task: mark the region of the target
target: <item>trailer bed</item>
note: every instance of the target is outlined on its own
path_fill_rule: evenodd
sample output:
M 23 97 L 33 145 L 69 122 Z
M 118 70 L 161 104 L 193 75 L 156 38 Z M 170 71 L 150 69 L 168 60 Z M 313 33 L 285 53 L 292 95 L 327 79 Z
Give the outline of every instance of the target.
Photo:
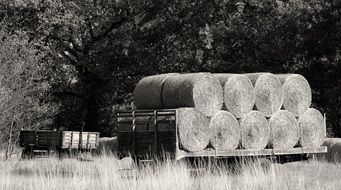
M 23 148 L 22 157 L 25 158 L 29 158 L 36 157 L 36 155 L 43 154 L 44 156 L 57 153 L 58 154 L 65 152 L 69 153 L 77 151 L 83 151 L 90 152 L 98 148 L 99 138 L 100 133 L 96 132 L 67 131 L 40 130 L 21 130 L 20 132 L 19 145 Z
M 327 148 L 326 146 L 322 146 L 320 147 L 304 147 L 306 148 L 299 147 L 288 149 L 262 149 L 258 150 L 246 149 L 238 149 L 226 151 L 205 150 L 198 152 L 188 152 L 181 150 L 179 150 L 177 154 L 175 159 L 178 160 L 188 157 L 237 157 L 258 156 L 271 156 L 292 155 L 297 155 L 310 154 L 325 153 L 327 152 Z
M 326 146 L 316 147 L 297 147 L 286 149 L 262 149 L 258 150 L 242 149 L 238 149 L 226 151 L 220 151 L 208 148 L 198 152 L 188 152 L 181 149 L 181 147 L 178 136 L 177 121 L 177 113 L 176 109 L 168 109 L 166 110 L 136 110 L 117 112 L 116 117 L 118 148 L 119 157 L 123 157 L 130 156 L 142 158 L 147 158 L 166 156 L 176 160 L 191 157 L 214 157 L 218 158 L 231 157 L 239 157 L 262 156 L 266 157 L 273 156 L 282 156 L 315 154 L 328 152 Z

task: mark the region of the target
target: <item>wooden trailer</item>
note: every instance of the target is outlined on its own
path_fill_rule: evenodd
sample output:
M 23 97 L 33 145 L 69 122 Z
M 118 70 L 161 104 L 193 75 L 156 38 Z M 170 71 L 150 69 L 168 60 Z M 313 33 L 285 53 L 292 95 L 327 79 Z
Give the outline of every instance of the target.
M 34 157 L 37 155 L 43 155 L 47 156 L 51 154 L 58 154 L 67 153 L 69 155 L 78 151 L 85 151 L 90 152 L 93 150 L 98 148 L 99 134 L 98 132 L 91 132 L 69 131 L 63 131 L 41 130 L 21 130 L 20 135 L 20 147 L 23 147 L 22 158 Z
M 181 149 L 181 146 L 179 142 L 177 124 L 177 111 L 175 110 L 134 110 L 117 112 L 115 116 L 116 117 L 118 148 L 118 156 L 122 158 L 123 157 L 131 156 L 137 161 L 160 159 L 166 157 L 171 159 L 180 160 L 186 158 L 231 158 L 235 159 L 248 157 L 253 158 L 271 158 L 280 162 L 283 163 L 291 161 L 304 160 L 308 158 L 308 156 L 327 152 L 327 148 L 325 146 L 304 148 L 300 147 L 296 147 L 288 149 L 262 149 L 258 150 L 242 149 L 238 149 L 226 151 L 218 151 L 211 148 L 207 148 L 198 152 L 187 152 Z

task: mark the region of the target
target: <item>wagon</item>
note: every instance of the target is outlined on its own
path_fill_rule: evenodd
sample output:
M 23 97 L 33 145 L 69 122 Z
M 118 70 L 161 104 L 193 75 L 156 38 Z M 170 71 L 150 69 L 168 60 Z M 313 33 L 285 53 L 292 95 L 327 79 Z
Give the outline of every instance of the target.
M 71 153 L 75 153 L 78 151 L 83 151 L 90 152 L 98 147 L 99 132 L 91 132 L 69 131 L 63 131 L 41 130 L 20 130 L 20 147 L 23 147 L 22 157 L 25 158 L 30 157 L 34 157 L 37 155 L 44 155 L 57 154 L 62 155 L 62 153 L 66 153 L 70 156 Z
M 281 163 L 308 159 L 309 156 L 328 152 L 326 146 L 316 147 L 297 147 L 286 149 L 260 149 L 256 150 L 246 149 L 239 149 L 224 151 L 215 150 L 212 148 L 207 148 L 198 152 L 188 152 L 182 149 L 179 140 L 177 122 L 177 109 L 169 109 L 167 110 L 140 110 L 120 111 L 115 114 L 117 129 L 118 151 L 118 156 L 122 158 L 123 157 L 131 156 L 137 161 L 149 161 L 166 157 L 174 160 L 203 158 L 226 158 L 230 159 L 251 158 L 272 159 Z

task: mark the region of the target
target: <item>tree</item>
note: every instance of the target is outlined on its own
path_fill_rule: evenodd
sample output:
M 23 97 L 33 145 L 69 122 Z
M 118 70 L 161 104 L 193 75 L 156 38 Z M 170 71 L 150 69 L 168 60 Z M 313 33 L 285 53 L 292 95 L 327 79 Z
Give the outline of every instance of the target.
M 11 145 L 18 140 L 18 133 L 21 128 L 36 129 L 52 126 L 54 117 L 58 109 L 58 105 L 53 104 L 48 98 L 48 92 L 52 89 L 45 75 L 48 68 L 42 61 L 43 56 L 41 51 L 39 51 L 34 47 L 33 43 L 30 43 L 27 36 L 24 32 L 18 31 L 12 34 L 7 33 L 3 28 L 0 32 L 0 59 L 0 140 L 7 143 L 7 157 L 11 154 L 12 149 Z
M 48 94 L 49 99 L 60 106 L 58 113 L 54 118 L 54 124 L 63 128 L 78 129 L 82 126 L 87 130 L 102 131 L 104 135 L 111 135 L 108 129 L 112 128 L 113 108 L 120 104 L 124 104 L 129 108 L 133 107 L 132 91 L 135 85 L 143 76 L 167 72 L 196 72 L 200 71 L 217 72 L 246 72 L 267 71 L 277 73 L 291 72 L 304 74 L 310 83 L 314 94 L 313 105 L 328 114 L 332 133 L 338 132 L 339 112 L 333 112 L 340 105 L 336 93 L 340 78 L 336 73 L 340 68 L 340 3 L 336 0 L 289 1 L 275 0 L 229 0 L 209 0 L 187 1 L 145 0 L 141 1 L 127 0 L 118 1 L 108 0 L 74 0 L 66 1 L 62 0 L 52 1 L 30 0 L 23 1 L 12 0 L 0 2 L 0 17 L 10 35 L 22 30 L 35 48 L 42 53 L 42 62 L 49 66 L 48 79 L 51 89 Z M 328 92 L 333 92 L 333 98 L 328 98 Z

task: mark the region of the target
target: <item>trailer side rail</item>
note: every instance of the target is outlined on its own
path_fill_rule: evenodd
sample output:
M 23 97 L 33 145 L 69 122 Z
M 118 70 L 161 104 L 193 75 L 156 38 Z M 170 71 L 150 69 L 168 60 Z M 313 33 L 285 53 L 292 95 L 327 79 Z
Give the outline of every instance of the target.
M 262 149 L 258 150 L 244 149 L 238 149 L 225 151 L 205 150 L 198 152 L 186 152 L 182 150 L 177 150 L 176 158 L 174 159 L 179 160 L 188 157 L 232 157 L 253 156 L 276 156 L 285 155 L 306 154 L 327 153 L 327 148 L 326 146 L 322 146 L 320 147 L 301 147 L 286 149 Z

